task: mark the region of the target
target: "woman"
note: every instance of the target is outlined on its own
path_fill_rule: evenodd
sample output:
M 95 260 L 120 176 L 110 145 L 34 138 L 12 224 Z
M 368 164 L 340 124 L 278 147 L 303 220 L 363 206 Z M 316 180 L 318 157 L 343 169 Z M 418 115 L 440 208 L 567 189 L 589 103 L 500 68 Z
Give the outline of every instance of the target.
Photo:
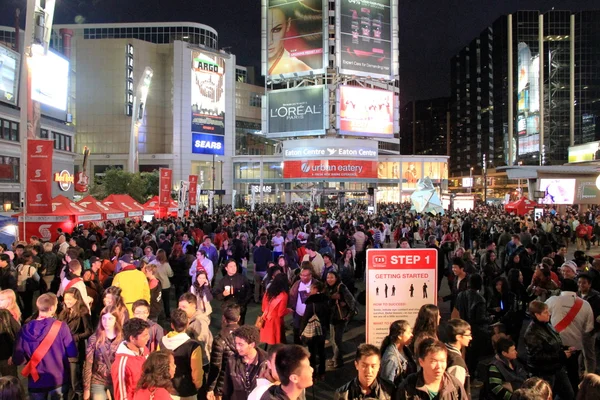
M 196 296 L 197 302 L 197 311 L 201 311 L 207 321 L 210 321 L 210 316 L 212 312 L 212 307 L 210 302 L 213 298 L 212 291 L 208 277 L 206 271 L 202 270 L 196 274 L 196 281 L 191 285 L 190 292 Z
M 150 308 L 149 319 L 161 325 L 166 318 L 164 312 L 161 281 L 157 278 L 157 264 L 147 264 L 143 261 L 141 261 L 141 270 L 145 275 L 147 279 L 150 291 Z
M 572 356 L 573 347 L 565 350 L 560 336 L 550 324 L 550 313 L 546 304 L 535 300 L 529 304 L 529 310 L 532 320 L 525 333 L 524 338 L 528 356 L 527 363 L 530 371 L 536 376 L 546 380 L 551 384 L 554 394 L 560 396 L 561 399 L 574 399 L 574 394 L 565 368 L 566 360 Z
M 577 400 L 587 400 L 600 399 L 600 376 L 592 373 L 590 373 L 585 375 L 579 387 L 579 391 L 577 396 Z
M 342 350 L 343 334 L 350 318 L 354 315 L 357 308 L 356 302 L 353 296 L 348 289 L 343 283 L 337 272 L 331 270 L 326 277 L 326 294 L 329 298 L 329 306 L 331 311 L 330 322 L 330 339 L 333 349 L 333 357 L 328 363 L 334 368 L 339 368 L 343 366 L 343 354 Z
M 8 361 L 12 356 L 17 334 L 20 329 L 20 324 L 16 321 L 8 310 L 4 309 L 0 309 L 0 343 L 2 344 L 0 347 L 0 376 L 4 376 L 8 375 L 17 377 L 17 366 L 8 363 Z
M 4 309 L 8 310 L 16 322 L 20 324 L 21 320 L 21 311 L 18 305 L 16 300 L 16 296 L 15 292 L 11 289 L 8 289 L 0 291 L 0 309 Z
M 161 350 L 150 354 L 142 366 L 142 374 L 137 386 L 137 390 L 134 396 L 133 400 L 171 400 L 171 395 L 173 388 L 171 380 L 174 377 L 176 368 L 174 358 L 171 352 Z
M 81 398 L 83 394 L 83 390 L 81 373 L 83 364 L 85 360 L 85 347 L 86 340 L 93 332 L 89 310 L 77 288 L 70 288 L 64 292 L 63 299 L 63 308 L 58 316 L 58 320 L 65 322 L 68 326 L 78 350 L 78 358 L 75 362 L 70 359 L 71 387 L 70 389 L 71 393 L 69 398 Z
M 189 270 L 186 265 L 186 256 L 183 252 L 183 248 L 181 242 L 175 242 L 168 260 L 173 273 L 172 283 L 175 288 L 176 299 L 179 299 L 180 296 L 187 291 L 188 273 Z
M 260 330 L 260 341 L 267 345 L 271 345 L 281 343 L 285 343 L 285 333 L 284 318 L 287 313 L 287 307 L 289 291 L 289 283 L 286 275 L 282 274 L 277 274 L 266 291 L 262 301 L 262 315 L 264 324 Z
M 4 376 L 0 378 L 0 400 L 26 400 L 28 397 L 25 391 L 18 378 L 13 376 Z
M 25 251 L 22 256 L 23 263 L 17 266 L 17 291 L 23 305 L 23 318 L 26 319 L 32 314 L 33 309 L 32 300 L 33 302 L 34 293 L 37 289 L 41 278 L 38 274 L 36 266 L 33 263 L 33 254 L 29 251 Z
M 224 239 L 219 250 L 218 265 L 219 266 L 223 266 L 233 255 L 232 250 L 229 245 L 229 239 Z M 218 271 L 218 270 L 217 266 L 214 266 L 215 270 L 215 277 Z M 223 276 L 225 273 L 223 270 L 222 272 Z
M 505 267 L 505 271 L 509 271 L 514 268 L 520 270 L 521 270 L 521 263 L 520 256 L 518 253 L 514 252 L 509 256 L 507 263 Z
M 120 320 L 121 315 L 117 309 L 113 307 L 105 307 L 102 311 L 100 317 L 100 322 L 94 334 L 90 336 L 85 356 L 85 364 L 83 374 L 84 400 L 107 400 L 107 390 L 110 394 L 111 398 L 114 398 L 111 374 L 111 366 L 113 362 L 116 351 L 122 340 L 122 326 Z
M 291 282 L 295 276 L 295 271 L 299 268 L 299 264 L 300 260 L 298 254 L 297 247 L 294 241 L 290 241 L 285 244 L 284 249 L 284 255 L 287 267 L 288 267 L 288 277 L 292 276 Z
M 491 286 L 495 279 L 501 275 L 502 275 L 503 271 L 497 259 L 497 255 L 495 251 L 489 249 L 484 257 L 483 272 L 484 284 L 486 288 Z
M 382 342 L 380 349 L 382 355 L 380 373 L 380 377 L 397 387 L 402 380 L 406 378 L 409 374 L 417 372 L 417 365 L 411 350 L 408 346 L 412 340 L 413 336 L 412 328 L 408 322 L 404 320 L 397 320 L 390 325 L 389 334 Z
M 173 272 L 168 260 L 166 252 L 162 249 L 159 249 L 156 254 L 155 261 L 152 263 L 157 265 L 156 276 L 160 282 L 162 289 L 161 288 L 162 300 L 165 314 L 168 318 L 170 315 L 170 293 L 171 283 L 169 278 L 173 277 Z
M 420 356 L 413 351 L 417 348 L 422 340 L 428 337 L 438 339 L 437 333 L 440 319 L 441 319 L 439 308 L 432 304 L 427 304 L 420 307 L 413 330 L 413 339 L 410 345 L 412 346 L 413 353 L 415 353 L 415 357 Z
M 287 263 L 286 256 L 283 254 L 277 258 L 276 262 L 276 266 L 281 268 L 281 272 L 285 274 L 288 278 L 288 282 L 292 280 L 294 276 L 294 271 L 292 271 L 289 267 Z
M 112 286 L 107 288 L 104 294 L 103 299 L 103 303 L 105 307 L 115 307 L 120 315 L 119 321 L 122 326 L 130 318 L 128 310 L 125 304 L 121 295 L 121 289 L 118 287 Z
M 356 293 L 354 273 L 355 273 L 355 264 L 354 257 L 353 253 L 351 249 L 346 249 L 338 262 L 338 270 L 342 281 L 348 288 L 353 295 Z
M 488 306 L 487 306 L 489 315 L 493 316 L 494 320 L 501 322 L 506 326 L 507 331 L 511 330 L 510 327 L 516 317 L 517 307 L 517 299 L 514 293 L 512 293 L 509 289 L 507 278 L 499 277 L 494 280 L 492 291 L 488 300 Z

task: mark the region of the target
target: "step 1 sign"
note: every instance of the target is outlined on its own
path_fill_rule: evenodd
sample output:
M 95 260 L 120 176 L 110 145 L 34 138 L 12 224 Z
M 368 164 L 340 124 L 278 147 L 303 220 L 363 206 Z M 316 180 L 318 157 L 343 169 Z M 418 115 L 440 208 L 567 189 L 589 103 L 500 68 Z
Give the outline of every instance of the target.
M 436 249 L 422 248 L 424 249 L 371 249 L 367 250 L 366 275 L 366 342 L 380 347 L 384 338 L 388 335 L 390 324 L 397 320 L 407 320 L 413 328 L 419 309 L 424 304 L 437 304 L 437 259 L 438 255 Z

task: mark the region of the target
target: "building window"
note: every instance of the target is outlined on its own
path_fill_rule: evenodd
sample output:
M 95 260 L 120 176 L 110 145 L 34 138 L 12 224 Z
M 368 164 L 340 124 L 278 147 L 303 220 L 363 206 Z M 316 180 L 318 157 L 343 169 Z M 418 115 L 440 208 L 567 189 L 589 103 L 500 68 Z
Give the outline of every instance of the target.
M 71 152 L 72 150 L 72 138 L 71 136 L 55 132 L 52 132 L 52 136 L 54 141 L 54 149 L 64 151 Z
M 0 119 L 0 139 L 12 141 L 19 141 L 19 123 L 11 121 L 2 119 Z
M 261 108 L 262 104 L 262 97 L 259 93 L 251 92 L 249 98 L 249 106 Z
M 20 159 L 16 157 L 0 156 L 0 182 L 9 183 L 19 183 Z

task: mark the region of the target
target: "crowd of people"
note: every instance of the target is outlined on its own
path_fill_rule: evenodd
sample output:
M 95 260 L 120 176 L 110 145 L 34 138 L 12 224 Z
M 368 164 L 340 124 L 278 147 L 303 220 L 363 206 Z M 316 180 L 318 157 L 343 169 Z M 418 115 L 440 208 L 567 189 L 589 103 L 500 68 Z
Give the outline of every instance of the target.
M 304 399 L 306 389 L 338 372 L 353 351 L 356 376 L 335 392 L 335 399 L 468 399 L 478 393 L 480 399 L 551 399 L 553 393 L 563 399 L 600 399 L 600 379 L 596 373 L 596 333 L 600 327 L 600 261 L 587 254 L 600 240 L 600 210 L 548 209 L 542 217 L 508 215 L 502 208 L 482 205 L 471 211 L 457 211 L 444 215 L 416 214 L 408 204 L 380 204 L 375 216 L 359 205 L 314 212 L 301 205 L 267 205 L 239 214 L 225 205 L 214 212 L 145 222 L 135 221 L 80 227 L 70 234 L 57 231 L 55 242 L 42 242 L 38 237 L 0 246 L 0 398 L 121 400 L 204 399 Z M 367 248 L 431 247 L 438 251 L 438 288 L 447 281 L 450 295 L 438 298 L 438 305 L 448 301 L 452 315 L 442 321 L 439 307 L 433 304 L 422 306 L 415 321 L 395 320 L 384 343 L 352 346 L 343 339 L 363 300 Z M 245 321 L 249 307 L 261 308 L 256 321 Z M 567 258 L 568 248 L 576 246 L 572 260 Z M 18 376 L 28 377 L 26 388 L 21 386 Z

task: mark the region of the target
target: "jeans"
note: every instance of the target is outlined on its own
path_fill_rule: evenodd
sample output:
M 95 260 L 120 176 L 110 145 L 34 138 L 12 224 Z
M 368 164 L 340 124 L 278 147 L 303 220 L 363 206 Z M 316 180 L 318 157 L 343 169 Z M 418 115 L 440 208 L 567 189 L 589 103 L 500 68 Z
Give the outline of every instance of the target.
M 82 375 L 82 368 L 81 368 L 83 364 L 78 362 L 71 362 L 70 366 L 71 386 L 68 395 L 68 400 L 83 400 Z
M 553 375 L 547 376 L 539 376 L 548 381 L 552 388 L 553 393 L 555 396 L 559 396 L 560 400 L 573 400 L 575 397 L 573 390 L 566 372 L 564 368 L 562 368 Z
M 91 396 L 91 400 L 108 400 L 107 391 L 107 389 L 110 394 L 111 399 L 114 399 L 113 387 L 111 386 L 107 386 L 99 384 L 91 384 L 91 391 L 90 389 Z
M 29 400 L 63 400 L 65 397 L 65 395 L 68 391 L 68 386 L 66 385 L 54 389 L 36 392 L 32 392 L 30 388 L 29 393 Z
M 340 321 L 335 323 L 330 324 L 330 341 L 332 345 L 333 351 L 333 359 L 336 364 L 343 364 L 343 355 L 342 351 L 343 337 L 344 332 L 348 321 Z

